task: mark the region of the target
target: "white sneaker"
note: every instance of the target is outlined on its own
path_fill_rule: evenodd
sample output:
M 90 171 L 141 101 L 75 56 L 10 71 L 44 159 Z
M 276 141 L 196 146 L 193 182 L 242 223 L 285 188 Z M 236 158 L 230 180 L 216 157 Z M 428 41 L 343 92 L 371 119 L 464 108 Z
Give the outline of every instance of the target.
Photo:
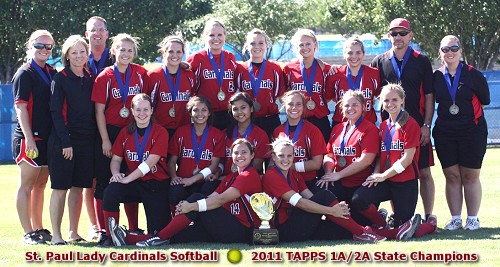
M 444 230 L 457 230 L 462 228 L 462 219 L 453 219 L 449 221 L 444 228 Z
M 464 227 L 465 230 L 476 230 L 480 228 L 480 224 L 479 219 L 471 219 L 467 218 L 466 223 Z
M 86 240 L 91 241 L 89 242 L 96 241 L 99 239 L 99 229 L 97 225 L 91 225 L 88 231 L 88 234 Z

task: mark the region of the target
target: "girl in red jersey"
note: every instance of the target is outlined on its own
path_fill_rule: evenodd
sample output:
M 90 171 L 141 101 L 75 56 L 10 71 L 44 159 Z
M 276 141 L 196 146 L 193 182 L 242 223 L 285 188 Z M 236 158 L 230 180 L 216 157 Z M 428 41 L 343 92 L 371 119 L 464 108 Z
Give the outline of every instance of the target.
M 206 97 L 213 107 L 215 120 L 214 119 L 214 126 L 222 131 L 229 126 L 230 118 L 228 111 L 227 101 L 236 91 L 235 76 L 235 72 L 237 65 L 234 55 L 230 52 L 223 49 L 226 37 L 226 30 L 224 25 L 221 21 L 214 19 L 207 20 L 203 31 L 203 35 L 207 48 L 192 55 L 186 61 L 190 63 L 193 70 L 198 81 L 197 95 Z
M 336 74 L 328 76 L 327 81 L 327 98 L 333 98 L 333 101 L 337 102 L 334 114 L 332 118 L 332 126 L 347 120 L 342 113 L 341 99 L 344 93 L 350 90 L 360 91 L 363 95 L 365 99 L 365 104 L 363 118 L 371 122 L 376 123 L 377 119 L 374 107 L 374 98 L 379 96 L 380 90 L 380 75 L 378 69 L 362 64 L 363 59 L 365 55 L 365 49 L 362 41 L 356 37 L 351 37 L 344 42 L 343 54 L 347 64 L 348 65 L 338 66 Z
M 274 218 L 270 223 L 279 230 L 280 237 L 280 241 L 302 241 L 310 239 L 339 239 L 345 236 L 343 228 L 350 232 L 354 240 L 372 242 L 385 240 L 386 238 L 373 233 L 370 227 L 363 227 L 356 223 L 349 215 L 349 210 L 348 205 L 343 202 L 339 203 L 335 195 L 329 191 L 325 190 L 321 190 L 314 194 L 307 188 L 305 183 L 300 174 L 291 169 L 294 156 L 294 144 L 287 136 L 278 138 L 271 144 L 272 148 L 272 157 L 275 165 L 268 170 L 262 179 L 263 189 L 270 197 L 274 199 L 275 214 Z M 319 227 L 322 222 L 321 215 L 326 215 L 327 221 L 326 228 Z
M 268 150 L 269 139 L 266 133 L 259 127 L 252 122 L 253 114 L 255 114 L 255 108 L 253 99 L 249 94 L 240 92 L 232 96 L 229 101 L 232 115 L 233 126 L 228 128 L 226 140 L 226 157 L 224 167 L 222 173 L 224 176 L 237 171 L 236 165 L 234 165 L 231 157 L 231 153 L 230 149 L 234 140 L 241 138 L 244 138 L 251 142 L 255 151 L 255 156 L 252 162 L 253 167 L 261 174 L 263 173 L 263 164 L 265 159 L 269 158 L 269 148 Z
M 281 136 L 287 136 L 292 139 L 295 146 L 294 165 L 292 169 L 301 173 L 309 189 L 313 192 L 320 190 L 315 184 L 316 182 L 317 172 L 321 167 L 323 160 L 323 155 L 326 154 L 326 145 L 320 130 L 312 123 L 303 119 L 305 111 L 305 97 L 300 91 L 289 91 L 284 94 L 281 101 L 286 112 L 287 117 L 287 121 L 274 130 L 273 136 L 275 139 Z
M 52 78 L 56 74 L 55 70 L 46 63 L 52 53 L 54 42 L 52 35 L 47 30 L 37 30 L 32 33 L 26 44 L 26 50 L 28 63 L 23 65 L 16 73 L 13 78 L 14 107 L 16 111 L 18 123 L 13 134 L 13 156 L 19 168 L 20 181 L 16 196 L 16 205 L 18 214 L 24 233 L 24 243 L 29 245 L 50 242 L 52 237 L 49 231 L 43 228 L 42 220 L 44 193 L 49 174 L 47 166 L 47 143 L 52 126 L 49 104 L 51 91 L 50 87 Z
M 328 116 L 330 112 L 326 103 L 331 99 L 325 99 L 325 85 L 326 76 L 331 66 L 315 58 L 315 52 L 318 48 L 318 42 L 313 31 L 306 29 L 299 29 L 293 36 L 291 41 L 295 48 L 298 59 L 292 61 L 286 65 L 283 69 L 287 91 L 294 90 L 302 92 L 305 97 L 305 106 L 307 109 L 306 119 L 319 128 L 324 138 L 325 142 L 329 140 L 329 135 L 331 131 L 331 125 Z
M 418 197 L 418 180 L 419 176 L 418 167 L 420 128 L 416 121 L 403 108 L 405 94 L 403 88 L 396 84 L 388 84 L 382 88 L 380 99 L 384 109 L 389 113 L 389 118 L 380 124 L 380 135 L 382 139 L 380 157 L 376 164 L 374 172 L 363 182 L 362 186 L 354 192 L 351 207 L 357 210 L 377 227 L 386 227 L 386 222 L 378 211 L 376 205 L 384 201 L 392 200 L 394 212 L 394 229 L 375 229 L 375 232 L 391 239 L 407 239 L 412 237 L 419 228 L 419 235 L 432 232 L 436 226 L 427 223 L 420 228 L 421 218 L 419 214 L 414 214 Z
M 169 196 L 169 201 L 172 212 L 175 206 L 182 200 L 184 200 L 193 193 L 200 192 L 206 196 L 213 192 L 220 182 L 215 174 L 217 170 L 220 159 L 224 157 L 224 134 L 216 128 L 211 126 L 209 122 L 213 119 L 213 113 L 210 104 L 206 98 L 201 96 L 195 96 L 190 99 L 187 104 L 186 109 L 192 120 L 192 124 L 182 126 L 178 128 L 170 142 L 168 167 L 172 178 Z
M 165 227 L 171 220 L 168 203 L 168 193 L 170 186 L 170 181 L 167 169 L 166 159 L 168 148 L 168 131 L 152 121 L 151 117 L 153 113 L 152 102 L 148 95 L 142 93 L 133 97 L 131 104 L 134 121 L 120 131 L 112 150 L 113 156 L 110 166 L 111 171 L 113 175 L 110 180 L 110 184 L 105 188 L 103 203 L 104 216 L 107 223 L 111 218 L 118 223 L 119 217 L 119 204 L 132 199 L 140 200 L 143 204 L 147 220 L 148 232 L 152 233 Z M 119 167 L 124 160 L 129 171 L 122 173 Z M 109 238 L 111 229 L 106 228 Z
M 176 243 L 193 241 L 200 242 L 207 235 L 211 237 L 205 240 L 226 243 L 249 243 L 251 236 L 252 230 L 260 225 L 260 221 L 250 205 L 248 200 L 252 194 L 261 192 L 262 188 L 260 176 L 252 166 L 251 162 L 254 157 L 254 150 L 251 142 L 244 139 L 236 139 L 231 148 L 232 160 L 237 167 L 238 171 L 230 174 L 223 180 L 216 190 L 207 197 L 202 194 L 196 193 L 192 195 L 185 201 L 181 201 L 176 208 L 177 214 L 169 224 L 155 235 L 148 235 L 138 236 L 130 235 L 113 220 L 109 221 L 112 229 L 113 240 L 117 246 L 129 244 L 135 244 L 141 247 L 166 245 L 171 242 Z M 189 225 L 196 220 L 195 225 Z
M 462 52 L 460 40 L 456 36 L 450 35 L 443 38 L 440 45 L 440 56 L 444 65 L 438 70 L 434 72 L 433 84 L 437 103 L 438 103 L 437 112 L 438 117 L 433 130 L 436 151 L 441 163 L 446 181 L 446 198 L 452 218 L 445 226 L 444 230 L 456 230 L 462 228 L 462 221 L 461 217 L 463 200 L 465 200 L 467 211 L 467 219 L 463 229 L 470 230 L 479 229 L 480 223 L 477 217 L 481 203 L 482 193 L 480 178 L 480 174 L 482 163 L 486 150 L 488 129 L 484 114 L 483 107 L 490 103 L 490 94 L 487 82 L 482 74 L 471 66 L 461 62 Z
M 365 99 L 362 92 L 358 91 L 348 90 L 343 95 L 337 106 L 342 108 L 343 117 L 346 121 L 333 127 L 330 139 L 327 145 L 327 153 L 324 158 L 323 166 L 326 174 L 316 183 L 319 187 L 328 189 L 334 193 L 340 200 L 345 201 L 350 204 L 354 191 L 360 187 L 368 176 L 373 173 L 373 168 L 372 164 L 380 150 L 380 141 L 378 128 L 372 123 L 364 118 Z M 352 215 L 360 224 L 369 225 L 365 218 L 354 211 Z
M 172 138 L 176 129 L 181 126 L 190 123 L 190 116 L 186 112 L 186 105 L 190 98 L 194 94 L 195 86 L 195 77 L 193 72 L 184 69 L 179 66 L 184 55 L 185 49 L 184 40 L 178 36 L 166 36 L 159 45 L 163 58 L 164 65 L 148 72 L 149 80 L 149 84 L 148 93 L 151 97 L 154 104 L 154 116 L 157 123 L 166 128 Z
M 240 91 L 248 93 L 252 98 L 255 118 L 254 123 L 258 126 L 265 130 L 270 137 L 274 129 L 281 124 L 279 117 L 279 111 L 276 102 L 277 98 L 281 96 L 285 90 L 282 70 L 279 64 L 265 59 L 268 49 L 271 45 L 271 41 L 265 32 L 259 29 L 253 29 L 247 35 L 245 44 L 242 50 L 248 51 L 250 55 L 250 59 L 242 64 L 238 64 L 237 72 L 237 84 Z
M 50 106 L 54 125 L 49 141 L 49 168 L 52 192 L 50 203 L 50 210 L 53 233 L 52 244 L 63 245 L 67 244 L 63 239 L 61 232 L 61 226 L 67 194 L 69 189 L 68 199 L 69 221 L 69 242 L 75 242 L 84 241 L 78 233 L 78 228 L 82 206 L 83 195 L 82 197 L 83 188 L 92 188 L 94 168 L 94 146 L 96 131 L 96 125 L 91 98 L 92 89 L 95 78 L 86 68 L 89 52 L 89 47 L 85 40 L 79 35 L 71 35 L 62 46 L 62 61 L 65 68 L 54 77 Z
M 132 63 L 133 58 L 137 55 L 138 43 L 136 39 L 127 34 L 122 33 L 112 38 L 111 53 L 115 58 L 116 63 L 112 66 L 105 68 L 97 77 L 94 84 L 92 95 L 92 100 L 95 104 L 96 118 L 99 134 L 96 141 L 95 170 L 96 178 L 95 199 L 96 213 L 100 229 L 104 229 L 105 223 L 102 211 L 102 200 L 104 190 L 109 183 L 109 180 L 112 175 L 109 168 L 112 155 L 112 146 L 120 130 L 132 121 L 130 114 L 131 100 L 137 94 L 143 92 L 145 84 L 147 84 L 147 70 L 141 66 Z M 138 229 L 138 205 L 135 203 L 125 204 L 125 209 L 129 222 L 129 228 L 131 231 Z M 105 240 L 106 235 L 102 235 L 97 244 L 104 245 L 109 245 L 111 240 Z

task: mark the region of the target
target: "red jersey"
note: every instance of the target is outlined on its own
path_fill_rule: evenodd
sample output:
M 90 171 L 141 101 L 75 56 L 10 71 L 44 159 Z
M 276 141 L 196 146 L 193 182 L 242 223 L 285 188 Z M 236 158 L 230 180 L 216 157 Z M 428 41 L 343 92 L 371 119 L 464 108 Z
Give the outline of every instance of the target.
M 343 134 L 345 126 L 348 122 L 337 124 L 332 130 L 329 141 L 327 144 L 327 153 L 333 156 L 335 167 L 335 171 L 339 172 L 348 167 L 364 153 L 373 153 L 378 154 L 380 150 L 380 141 L 378 128 L 372 123 L 365 119 L 363 119 L 359 125 L 355 128 L 350 136 Z M 341 184 L 346 187 L 357 187 L 361 186 L 368 176 L 373 173 L 373 166 L 368 166 L 368 167 L 351 176 L 340 179 Z M 344 157 L 346 161 L 346 165 L 342 167 L 338 165 L 338 160 L 340 157 Z M 341 143 L 344 138 L 346 139 L 343 151 L 341 151 Z
M 200 170 L 210 166 L 213 157 L 222 158 L 224 157 L 224 133 L 214 127 L 209 126 L 208 135 L 205 145 L 201 154 L 201 158 L 197 167 L 195 162 L 193 144 L 191 137 L 191 131 L 192 123 L 178 128 L 170 142 L 168 153 L 172 155 L 178 156 L 178 165 L 177 174 L 179 177 L 188 178 L 193 176 L 193 172 L 196 167 Z M 197 142 L 199 145 L 203 136 L 197 136 Z
M 235 73 L 237 65 L 234 55 L 228 51 L 222 50 L 222 53 L 218 55 L 213 55 L 216 63 L 220 68 L 220 62 L 221 54 L 224 53 L 224 70 L 222 88 L 219 87 L 216 74 L 212 66 L 206 49 L 199 51 L 188 58 L 187 62 L 191 64 L 192 69 L 195 73 L 198 83 L 198 87 L 195 95 L 205 96 L 211 104 L 214 112 L 223 111 L 228 110 L 228 100 L 236 92 L 236 84 Z M 221 101 L 216 97 L 221 88 L 225 95 L 225 99 Z
M 171 90 L 166 79 L 164 70 L 162 66 L 148 72 L 149 80 L 149 86 L 145 92 L 150 95 L 154 106 L 154 115 L 157 123 L 166 128 L 171 129 L 175 129 L 183 125 L 190 123 L 190 117 L 186 110 L 186 105 L 190 98 L 194 94 L 196 86 L 194 72 L 179 68 L 180 74 L 180 82 L 174 106 Z M 173 87 L 176 83 L 176 75 L 167 74 L 170 75 Z M 173 106 L 175 110 L 174 117 L 171 116 L 170 110 Z
M 257 126 L 258 125 L 253 124 L 253 128 L 246 138 L 254 147 L 255 158 L 266 159 L 270 157 L 270 153 L 269 138 L 264 130 Z M 233 164 L 231 152 L 231 148 L 232 144 L 235 140 L 239 138 L 243 138 L 243 136 L 237 132 L 236 139 L 233 139 L 233 134 L 230 134 L 231 137 L 227 137 L 226 140 L 225 150 L 226 154 L 225 165 L 223 175 L 227 175 L 232 172 L 231 167 L 232 169 Z
M 299 60 L 295 59 L 286 65 L 283 69 L 285 77 L 286 89 L 287 91 L 292 90 L 300 91 L 304 94 L 306 103 L 311 99 L 315 102 L 316 106 L 312 111 L 304 107 L 306 117 L 314 116 L 318 118 L 322 118 L 329 115 L 330 112 L 326 103 L 331 99 L 325 99 L 325 87 L 327 74 L 331 67 L 329 64 L 325 64 L 325 67 L 322 71 L 319 64 L 306 69 L 306 75 L 310 75 L 312 68 L 316 68 L 316 72 L 315 77 L 311 77 L 313 80 L 313 87 L 311 96 L 308 95 L 304 80 L 301 71 L 301 65 Z
M 393 163 L 401 158 L 405 149 L 416 147 L 416 150 L 412 162 L 403 172 L 388 179 L 389 181 L 396 182 L 404 182 L 419 178 L 419 172 L 418 163 L 420 147 L 420 127 L 416 121 L 410 116 L 408 120 L 401 129 L 396 129 L 392 138 L 390 150 L 390 155 L 389 159 L 392 167 Z M 388 120 L 384 120 L 380 126 L 381 145 L 380 164 L 380 172 L 382 173 L 386 170 L 385 163 L 388 157 L 387 156 L 386 147 L 384 143 L 384 137 L 386 136 Z
M 307 120 L 303 120 L 303 125 L 299 136 L 296 140 L 294 151 L 294 162 L 305 161 L 313 158 L 314 156 L 326 154 L 326 145 L 322 134 L 320 130 L 315 126 Z M 273 138 L 277 138 L 280 136 L 286 136 L 286 127 L 287 121 L 285 123 L 276 128 L 273 133 Z M 315 171 L 310 171 L 300 174 L 303 176 L 304 180 L 309 181 L 315 179 L 317 172 Z M 290 139 L 294 139 L 295 131 L 290 131 L 289 136 Z
M 278 216 L 278 224 L 283 224 L 288 220 L 289 214 L 288 209 L 295 208 L 288 202 L 283 200 L 282 197 L 284 194 L 292 190 L 299 193 L 307 189 L 307 187 L 304 180 L 300 174 L 293 170 L 288 170 L 288 179 L 281 174 L 274 166 L 269 169 L 262 177 L 262 183 L 263 191 L 267 194 L 273 199 L 275 214 L 273 218 L 270 222 L 273 227 L 276 227 L 276 216 Z
M 97 77 L 93 87 L 91 100 L 94 102 L 106 105 L 105 112 L 106 124 L 121 127 L 126 127 L 133 119 L 133 115 L 129 114 L 128 118 L 124 118 L 120 117 L 120 111 L 124 106 L 121 97 L 120 89 L 114 73 L 114 66 L 111 66 L 104 69 Z M 130 112 L 132 98 L 137 94 L 142 93 L 147 86 L 147 70 L 141 66 L 136 64 L 129 64 L 130 68 L 130 82 L 128 92 L 128 96 L 126 100 L 125 106 Z M 121 72 L 121 78 L 124 83 L 126 79 L 126 75 Z
M 262 185 L 259 173 L 252 167 L 250 167 L 241 173 L 234 173 L 229 175 L 222 181 L 215 191 L 219 194 L 221 194 L 229 188 L 233 187 L 239 190 L 241 196 L 231 201 L 224 204 L 223 208 L 230 212 L 234 216 L 236 217 L 241 224 L 248 228 L 258 228 L 261 222 L 260 220 L 251 207 L 249 203 L 250 196 L 255 193 L 260 193 L 262 190 Z
M 153 154 L 161 156 L 160 160 L 156 163 L 146 175 L 140 178 L 142 180 L 152 180 L 152 179 L 160 181 L 171 178 L 167 172 L 167 164 L 166 159 L 168 148 L 168 132 L 164 128 L 157 124 L 153 123 L 149 137 L 144 150 L 143 161 L 147 160 L 149 155 Z M 130 134 L 126 131 L 128 127 L 124 127 L 120 132 L 112 148 L 112 153 L 125 159 L 128 169 L 127 175 L 137 169 L 140 164 L 138 157 L 136 144 L 134 138 L 134 133 Z M 139 142 L 142 143 L 143 136 L 139 136 Z
M 282 69 L 277 63 L 266 60 L 265 70 L 260 83 L 260 87 L 257 98 L 255 98 L 251 83 L 251 78 L 249 72 L 249 65 L 250 61 L 248 61 L 238 65 L 236 73 L 238 90 L 249 94 L 256 101 L 261 105 L 260 110 L 254 113 L 255 118 L 265 117 L 270 115 L 274 115 L 279 113 L 278 107 L 275 100 L 284 94 L 285 88 Z M 252 67 L 255 80 L 258 77 L 262 68 L 262 65 L 256 66 L 254 63 Z
M 360 83 L 360 90 L 363 94 L 365 99 L 365 109 L 364 118 L 374 123 L 378 120 L 374 109 L 374 98 L 380 94 L 380 75 L 378 69 L 364 65 L 362 65 L 363 71 Z M 350 90 L 347 78 L 347 65 L 343 65 L 338 68 L 338 71 L 335 75 L 327 77 L 327 81 L 326 98 L 337 102 L 332 120 L 338 122 L 347 121 L 343 117 L 342 112 L 342 108 L 339 101 L 340 101 L 346 91 Z M 357 76 L 353 76 L 353 80 L 356 80 Z

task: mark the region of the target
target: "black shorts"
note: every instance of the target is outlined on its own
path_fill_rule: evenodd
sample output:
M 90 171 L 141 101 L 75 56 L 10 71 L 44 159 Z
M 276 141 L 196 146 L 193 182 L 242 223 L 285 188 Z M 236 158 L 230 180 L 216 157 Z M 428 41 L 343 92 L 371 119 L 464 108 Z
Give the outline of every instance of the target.
M 40 167 L 47 166 L 47 140 L 39 140 L 35 141 L 38 151 L 38 157 L 33 159 L 28 158 L 26 154 L 26 148 L 25 139 L 17 138 L 13 138 L 12 143 L 12 148 L 13 158 L 18 165 L 23 161 L 27 163 L 33 167 Z
M 465 136 L 451 136 L 449 135 L 445 136 L 437 134 L 434 135 L 435 145 L 437 155 L 441 163 L 442 169 L 447 168 L 457 164 L 461 166 L 473 169 L 480 169 L 482 166 L 483 159 L 486 152 L 487 140 L 487 129 L 482 129 L 482 126 Z
M 72 187 L 87 188 L 91 188 L 93 184 L 94 170 L 94 143 L 95 139 L 93 136 L 85 140 L 86 139 L 71 140 L 71 143 L 73 151 L 73 157 L 70 161 L 64 158 L 62 152 L 62 146 L 59 138 L 52 136 L 49 139 L 49 170 L 52 189 L 64 190 L 69 189 Z
M 419 169 L 422 169 L 430 167 L 435 165 L 434 163 L 434 159 L 432 145 L 430 142 L 428 144 L 424 146 L 420 146 L 419 159 L 418 163 L 419 167 Z

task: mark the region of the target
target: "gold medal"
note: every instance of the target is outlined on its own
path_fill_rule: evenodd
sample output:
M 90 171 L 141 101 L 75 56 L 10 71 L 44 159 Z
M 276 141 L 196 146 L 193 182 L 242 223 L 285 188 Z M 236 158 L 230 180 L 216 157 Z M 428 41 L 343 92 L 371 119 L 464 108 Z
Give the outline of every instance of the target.
M 226 97 L 225 93 L 222 91 L 222 89 L 220 89 L 220 90 L 217 94 L 217 99 L 220 101 L 224 101 Z
M 450 114 L 455 115 L 459 113 L 459 109 L 458 105 L 456 105 L 455 103 L 451 105 L 449 109 Z
M 193 171 L 193 175 L 195 175 L 199 173 L 200 172 L 200 168 L 199 170 L 198 165 Z
M 169 109 L 169 113 L 168 111 L 170 117 L 174 118 L 176 116 L 175 107 L 173 107 Z
M 130 114 L 130 112 L 125 106 L 121 108 L 119 112 L 120 117 L 123 118 L 128 118 Z
M 338 165 L 341 167 L 345 167 L 347 163 L 347 161 L 345 157 L 341 156 L 338 160 Z
M 311 99 L 308 101 L 307 101 L 306 105 L 307 109 L 311 110 L 315 109 L 316 105 L 316 103 Z

